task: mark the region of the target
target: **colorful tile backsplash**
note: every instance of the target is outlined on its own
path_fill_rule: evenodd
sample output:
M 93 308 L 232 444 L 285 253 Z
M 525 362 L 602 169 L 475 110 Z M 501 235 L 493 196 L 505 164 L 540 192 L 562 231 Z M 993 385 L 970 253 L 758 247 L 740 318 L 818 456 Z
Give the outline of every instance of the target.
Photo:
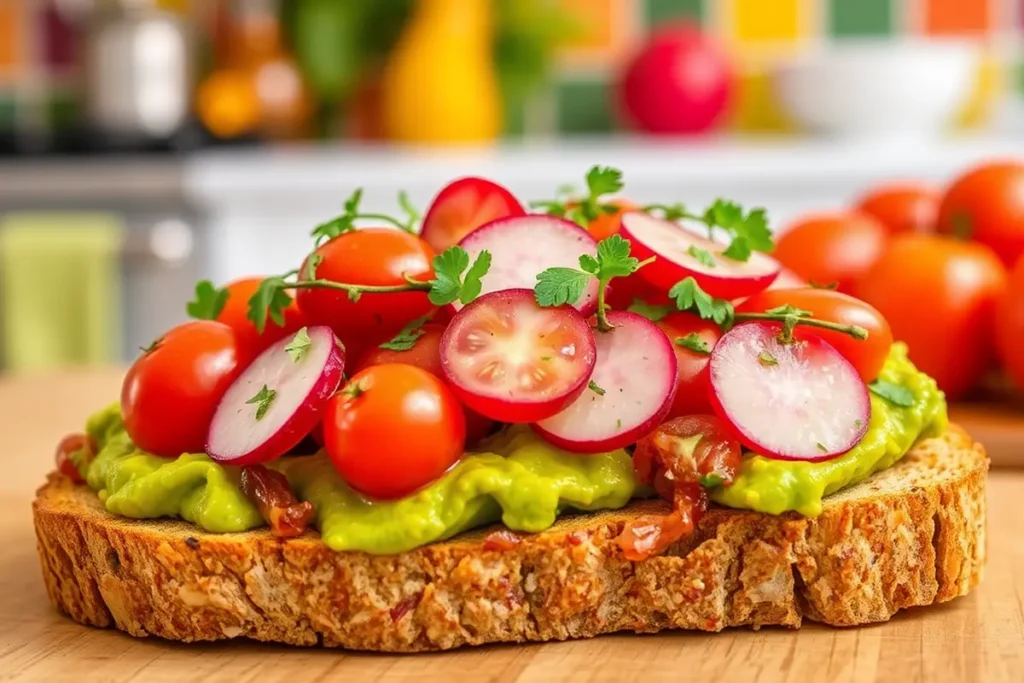
M 623 56 L 643 42 L 645 33 L 671 21 L 688 20 L 699 25 L 730 51 L 738 71 L 738 89 L 728 127 L 746 132 L 773 133 L 793 131 L 771 89 L 767 73 L 780 60 L 842 40 L 904 40 L 925 37 L 959 37 L 980 42 L 985 48 L 974 93 L 965 104 L 959 119 L 961 126 L 980 126 L 990 118 L 997 98 L 1009 92 L 1024 96 L 1024 0 L 557 0 L 569 11 L 585 10 L 586 23 L 608 21 L 594 33 L 602 39 L 574 45 L 560 62 L 556 81 L 537 106 L 549 115 L 528 117 L 525 133 L 603 133 L 618 127 L 611 85 L 617 77 Z

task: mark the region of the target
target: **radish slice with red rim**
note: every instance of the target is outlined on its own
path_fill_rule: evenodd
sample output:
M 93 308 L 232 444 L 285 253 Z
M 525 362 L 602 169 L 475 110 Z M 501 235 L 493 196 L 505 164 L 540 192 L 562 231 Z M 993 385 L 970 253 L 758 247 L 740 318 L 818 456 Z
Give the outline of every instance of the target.
M 468 234 L 480 226 L 499 218 L 526 215 L 522 205 L 507 189 L 489 180 L 477 177 L 466 177 L 455 180 L 442 189 L 426 212 L 420 236 L 438 253 L 459 242 Z
M 588 389 L 563 411 L 553 417 L 536 423 L 533 427 L 544 439 L 563 449 L 580 453 L 600 453 L 624 447 L 634 443 L 657 427 L 667 415 L 673 401 L 676 385 L 677 361 L 671 342 L 663 331 L 646 318 L 632 312 L 612 311 L 606 316 L 614 328 L 607 332 L 596 332 L 597 360 Z
M 528 423 L 555 415 L 576 398 L 584 390 L 594 368 L 596 357 L 594 334 L 583 316 L 570 306 L 544 308 L 537 304 L 532 290 L 517 289 L 494 292 L 478 298 L 453 317 L 441 340 L 440 351 L 443 372 L 454 392 L 468 408 L 497 421 L 511 423 Z
M 552 216 L 531 214 L 524 216 L 499 219 L 477 229 L 468 235 L 460 244 L 468 253 L 471 263 L 483 249 L 489 251 L 492 257 L 490 269 L 482 279 L 482 294 L 511 289 L 531 289 L 536 285 L 537 275 L 548 268 L 559 267 L 579 269 L 579 257 L 584 254 L 596 257 L 597 247 L 595 240 L 583 229 L 574 223 Z M 579 301 L 573 306 L 585 315 L 593 313 L 596 308 L 598 285 L 597 280 L 592 278 Z M 462 309 L 462 304 L 457 301 L 451 305 L 456 310 Z
M 632 242 L 632 255 L 642 260 L 655 256 L 655 261 L 640 270 L 639 274 L 654 285 L 666 291 L 682 279 L 693 277 L 703 290 L 714 297 L 729 299 L 753 295 L 767 288 L 779 274 L 781 266 L 775 259 L 761 252 L 752 252 L 748 261 L 737 261 L 722 254 L 728 246 L 700 236 L 678 224 L 640 212 L 632 212 L 623 214 L 621 234 Z
M 211 458 L 220 462 L 239 466 L 265 462 L 285 454 L 303 440 L 320 422 L 325 403 L 337 390 L 342 378 L 345 361 L 344 350 L 328 326 L 316 326 L 277 342 L 259 355 L 228 389 L 217 408 L 208 433 L 206 449 Z
M 793 343 L 783 343 L 780 338 L 782 323 L 756 321 L 741 324 L 726 333 L 715 346 L 710 359 L 711 399 L 716 414 L 734 428 L 747 447 L 765 456 L 776 459 L 815 461 L 832 459 L 846 452 L 862 439 L 872 415 L 868 389 L 853 366 L 836 349 L 816 335 L 802 333 L 798 328 Z

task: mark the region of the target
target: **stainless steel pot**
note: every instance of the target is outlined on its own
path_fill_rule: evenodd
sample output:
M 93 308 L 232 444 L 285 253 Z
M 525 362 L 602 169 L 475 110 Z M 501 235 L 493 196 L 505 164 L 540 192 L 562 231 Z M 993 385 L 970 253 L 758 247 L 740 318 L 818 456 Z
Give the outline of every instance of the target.
M 89 123 L 94 130 L 116 140 L 131 142 L 168 139 L 181 129 L 189 118 L 192 81 L 187 34 L 183 25 L 174 15 L 159 10 L 151 0 L 99 0 L 96 4 L 86 41 L 85 57 L 86 111 Z

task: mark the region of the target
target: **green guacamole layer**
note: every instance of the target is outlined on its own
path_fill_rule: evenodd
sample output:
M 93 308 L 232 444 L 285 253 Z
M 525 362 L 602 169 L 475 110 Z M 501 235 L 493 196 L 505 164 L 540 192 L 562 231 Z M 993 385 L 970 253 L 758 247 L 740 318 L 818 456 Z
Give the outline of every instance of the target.
M 646 490 L 636 484 L 630 457 L 624 450 L 595 455 L 574 455 L 549 445 L 524 426 L 514 426 L 486 441 L 479 452 L 469 453 L 442 478 L 413 495 L 397 501 L 367 500 L 342 481 L 325 455 L 282 458 L 271 465 L 287 476 L 298 498 L 312 502 L 324 544 L 335 550 L 358 550 L 380 554 L 400 553 L 499 520 L 514 531 L 539 532 L 551 526 L 562 511 L 618 509 Z M 920 436 L 941 432 L 946 424 L 945 400 L 932 379 L 917 371 L 906 357 L 905 346 L 895 345 L 880 379 L 909 389 L 915 402 L 904 409 L 872 394 L 872 417 L 865 437 L 851 452 L 831 461 L 816 463 L 776 461 L 752 454 L 745 455 L 740 475 L 731 487 L 713 490 L 712 499 L 723 505 L 775 514 L 793 510 L 812 517 L 820 513 L 823 497 L 894 464 Z M 240 532 L 264 525 L 259 512 L 238 487 L 239 468 L 217 464 L 204 454 L 184 454 L 173 460 L 139 452 L 125 432 L 117 404 L 92 416 L 86 428 L 101 449 L 84 474 L 110 512 L 137 519 L 180 517 L 209 532 Z

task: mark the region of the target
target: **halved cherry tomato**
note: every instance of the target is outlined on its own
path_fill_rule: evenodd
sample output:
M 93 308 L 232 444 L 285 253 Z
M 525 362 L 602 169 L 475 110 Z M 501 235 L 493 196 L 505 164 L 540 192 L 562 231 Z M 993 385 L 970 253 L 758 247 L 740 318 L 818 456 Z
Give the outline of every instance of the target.
M 975 385 L 989 367 L 993 354 L 993 323 L 995 303 L 1006 289 L 1006 274 L 1002 264 L 991 249 L 983 245 L 939 236 L 919 235 L 898 236 L 860 284 L 859 295 L 888 319 L 895 338 L 908 343 L 910 360 L 922 371 L 933 377 L 950 400 L 958 398 Z
M 406 350 L 392 350 L 374 346 L 367 350 L 357 361 L 352 372 L 357 373 L 371 366 L 389 363 L 403 363 L 421 368 L 445 382 L 440 353 L 440 345 L 445 326 L 437 323 L 427 323 L 421 329 L 423 335 L 416 339 L 413 346 Z M 466 420 L 466 444 L 469 449 L 493 430 L 496 422 L 464 407 Z
M 450 390 L 438 379 L 424 370 L 406 364 L 385 364 L 370 367 L 356 374 L 345 387 L 328 402 L 323 419 L 325 447 L 337 471 L 352 488 L 372 498 L 393 499 L 405 497 L 439 478 L 459 460 L 464 450 L 465 423 L 461 406 Z
M 88 463 L 97 454 L 97 445 L 91 437 L 85 434 L 78 433 L 65 436 L 58 444 L 55 454 L 55 463 L 59 472 L 76 483 L 80 483 L 84 481 L 72 458 L 75 453 L 81 453 L 81 457 Z
M 997 347 L 1002 361 L 1007 372 L 1014 381 L 1019 389 L 1024 390 L 1024 254 L 1018 260 L 1015 268 L 1010 276 L 1008 287 L 998 303 L 995 319 Z
M 596 346 L 593 332 L 581 314 L 569 306 L 542 308 L 536 304 L 532 290 L 512 289 L 485 294 L 462 309 L 447 328 L 441 341 L 441 356 L 445 377 L 463 403 L 474 410 L 499 422 L 532 423 L 551 417 L 573 402 L 585 389 L 596 364 Z
M 769 290 L 750 298 L 737 307 L 737 312 L 762 312 L 790 304 L 799 309 L 809 311 L 814 318 L 843 325 L 858 325 L 868 331 L 868 339 L 859 340 L 840 332 L 803 326 L 800 334 L 813 334 L 823 338 L 854 366 L 863 380 L 868 383 L 876 379 L 887 358 L 893 342 L 893 335 L 889 323 L 878 310 L 860 299 L 835 291 L 812 288 L 800 288 L 785 290 Z
M 935 189 L 918 184 L 905 183 L 883 186 L 861 197 L 855 206 L 856 210 L 873 217 L 887 227 L 891 234 L 909 233 L 927 233 L 935 231 L 941 196 Z
M 420 280 L 430 280 L 433 276 L 431 261 L 435 254 L 433 249 L 420 238 L 403 231 L 386 228 L 366 228 L 343 234 L 321 245 L 315 252 L 323 258 L 316 269 L 316 277 L 348 284 L 369 285 L 403 285 L 406 276 Z M 356 358 L 371 340 L 388 338 L 396 333 L 407 323 L 431 312 L 433 308 L 424 292 L 363 293 L 355 302 L 343 291 L 321 288 L 300 289 L 296 296 L 299 307 L 311 325 L 321 324 L 330 326 L 352 356 Z
M 500 218 L 525 215 L 525 210 L 516 198 L 505 188 L 491 181 L 476 177 L 467 177 L 456 180 L 443 188 L 426 212 L 421 233 L 424 240 L 438 253 L 459 242 L 468 234 L 480 226 Z
M 853 293 L 858 282 L 884 251 L 888 238 L 888 230 L 876 219 L 865 214 L 851 212 L 810 216 L 794 223 L 779 238 L 773 255 L 784 265 L 809 283 L 823 285 L 836 282 L 840 292 Z
M 284 325 L 280 326 L 268 318 L 264 332 L 258 333 L 255 326 L 248 318 L 248 309 L 249 299 L 255 294 L 261 281 L 261 278 L 244 278 L 225 285 L 228 292 L 227 302 L 216 320 L 225 324 L 234 329 L 240 344 L 246 351 L 247 357 L 253 358 L 270 345 L 286 337 L 293 335 L 307 323 L 295 300 L 284 310 Z
M 1024 164 L 1014 161 L 985 164 L 970 170 L 951 185 L 942 200 L 939 212 L 938 226 L 940 232 L 974 240 L 991 247 L 1009 268 L 1024 251 Z
M 673 313 L 654 323 L 663 330 L 672 342 L 677 360 L 677 383 L 675 396 L 668 418 L 710 412 L 711 406 L 709 397 L 710 383 L 708 367 L 711 351 L 722 335 L 722 330 L 718 325 L 690 313 Z M 707 353 L 684 346 L 679 342 L 692 334 L 696 335 L 697 340 L 707 346 Z
M 121 389 L 121 411 L 127 433 L 140 449 L 161 456 L 176 457 L 184 453 L 202 453 L 212 417 L 223 395 L 242 369 L 240 345 L 232 328 L 220 322 L 201 320 L 183 324 L 170 330 L 139 357 L 127 372 Z

